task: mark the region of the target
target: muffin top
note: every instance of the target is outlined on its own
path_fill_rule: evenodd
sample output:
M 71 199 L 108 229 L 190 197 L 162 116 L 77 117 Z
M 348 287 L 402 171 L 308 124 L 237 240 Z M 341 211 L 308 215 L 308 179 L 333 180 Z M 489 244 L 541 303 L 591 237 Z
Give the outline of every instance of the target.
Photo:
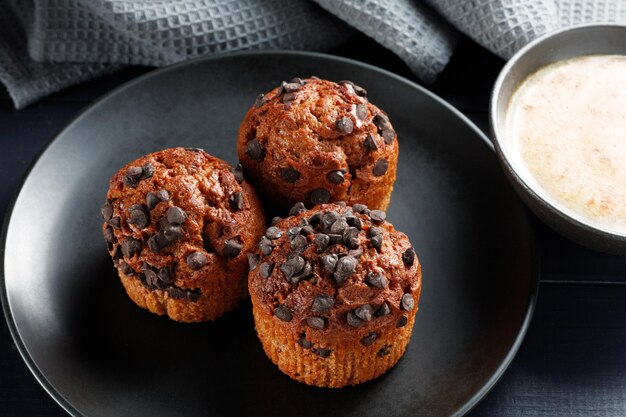
M 256 253 L 248 255 L 250 264 L 249 287 L 254 305 L 263 309 L 299 335 L 306 334 L 305 342 L 358 340 L 365 345 L 374 341 L 380 330 L 407 325 L 409 316 L 415 314 L 421 288 L 421 266 L 406 235 L 397 231 L 385 218 L 385 212 L 378 210 L 370 210 L 363 205 L 325 204 L 307 211 L 301 202 L 292 208 L 288 219 L 275 219 L 260 242 Z
M 394 183 L 398 150 L 396 134 L 385 112 L 369 102 L 365 90 L 349 81 L 332 82 L 315 78 L 302 79 L 296 78 L 264 95 L 260 95 L 254 105 L 247 113 L 239 129 L 238 153 L 246 174 L 250 173 L 253 179 L 259 178 L 260 186 L 273 187 L 280 190 L 280 195 L 289 196 L 288 202 L 302 201 L 308 206 L 344 200 L 352 205 L 356 193 L 378 183 Z M 283 205 L 287 201 L 277 201 Z
M 204 281 L 215 274 L 225 275 L 234 270 L 245 269 L 245 253 L 254 247 L 265 226 L 260 204 L 254 191 L 243 179 L 240 167 L 233 169 L 229 164 L 199 149 L 171 148 L 144 156 L 128 164 L 111 177 L 106 203 L 102 209 L 104 238 L 117 266 L 125 275 L 137 275 L 147 287 L 165 290 L 176 298 L 196 299 L 201 294 Z

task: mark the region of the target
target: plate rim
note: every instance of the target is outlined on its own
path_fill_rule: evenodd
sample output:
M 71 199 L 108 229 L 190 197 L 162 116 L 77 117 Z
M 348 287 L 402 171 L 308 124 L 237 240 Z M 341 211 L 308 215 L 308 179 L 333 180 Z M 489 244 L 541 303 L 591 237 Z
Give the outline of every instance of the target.
M 149 79 L 185 67 L 195 65 L 201 62 L 214 61 L 250 56 L 284 56 L 316 58 L 348 64 L 367 69 L 392 78 L 417 90 L 439 104 L 459 118 L 468 126 L 495 155 L 495 147 L 488 137 L 466 116 L 459 110 L 437 95 L 419 84 L 393 72 L 368 63 L 341 56 L 318 52 L 285 50 L 257 51 L 246 50 L 209 56 L 203 56 L 181 62 L 164 67 L 153 69 L 118 86 L 94 100 L 82 109 L 52 137 L 29 165 L 10 199 L 4 216 L 0 238 L 0 302 L 8 329 L 21 357 L 37 381 L 52 399 L 69 415 L 79 417 L 83 416 L 48 380 L 39 368 L 30 354 L 19 333 L 11 309 L 6 286 L 5 267 L 6 244 L 9 227 L 16 203 L 28 178 L 43 156 L 62 134 L 102 103 L 132 87 Z M 536 239 L 528 209 L 519 201 L 520 207 L 525 213 L 528 223 L 531 269 L 529 297 L 524 317 L 515 338 L 502 362 L 484 385 L 459 408 L 452 416 L 459 417 L 467 414 L 482 401 L 506 372 L 525 338 L 537 303 L 540 279 L 540 260 Z

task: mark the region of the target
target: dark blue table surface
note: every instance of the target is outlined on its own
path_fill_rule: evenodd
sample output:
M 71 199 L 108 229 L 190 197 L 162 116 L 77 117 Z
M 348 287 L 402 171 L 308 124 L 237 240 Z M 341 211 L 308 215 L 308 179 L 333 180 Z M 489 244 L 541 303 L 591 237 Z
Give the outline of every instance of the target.
M 530 328 L 516 357 L 498 384 L 469 415 L 474 416 L 626 416 L 626 259 L 591 251 L 565 239 L 533 219 L 541 256 L 541 282 L 538 302 Z M 4 213 L 27 169 L 44 147 L 81 109 L 118 85 L 151 69 L 147 68 L 129 68 L 110 76 L 75 87 L 45 99 L 21 111 L 15 111 L 6 93 L 0 91 L 0 212 Z M 451 61 L 436 83 L 426 87 L 454 105 L 487 132 L 487 110 L 490 88 L 504 62 L 467 40 L 462 40 Z M 64 412 L 45 392 L 30 373 L 17 351 L 4 321 L 0 319 L 0 416 L 64 416 Z M 330 52 L 367 62 L 390 70 L 411 79 L 416 79 L 399 59 L 363 35 L 356 35 L 345 44 Z

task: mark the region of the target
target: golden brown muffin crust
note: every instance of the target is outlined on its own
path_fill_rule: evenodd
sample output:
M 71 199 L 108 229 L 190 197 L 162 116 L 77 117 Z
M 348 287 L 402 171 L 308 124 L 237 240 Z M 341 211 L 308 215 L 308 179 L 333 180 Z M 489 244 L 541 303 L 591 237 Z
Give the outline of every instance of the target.
M 236 281 L 245 280 L 246 268 L 246 253 L 253 249 L 264 229 L 265 222 L 260 203 L 252 187 L 243 180 L 240 167 L 234 170 L 225 162 L 198 149 L 172 148 L 144 156 L 123 167 L 111 179 L 106 203 L 102 211 L 105 222 L 102 228 L 108 248 L 116 266 L 124 276 L 134 276 L 149 290 L 158 290 L 161 298 L 171 298 L 195 302 L 202 301 L 204 294 L 216 289 L 209 281 L 226 276 L 238 288 Z M 210 318 L 196 317 L 200 320 Z
M 258 98 L 256 103 L 247 113 L 240 127 L 238 142 L 238 154 L 245 171 L 259 189 L 273 204 L 288 208 L 298 201 L 304 201 L 308 206 L 335 201 L 345 201 L 349 204 L 364 203 L 373 208 L 386 208 L 395 179 L 398 153 L 398 143 L 395 132 L 386 114 L 367 100 L 365 90 L 348 81 L 338 83 L 312 78 L 304 80 L 295 79 Z
M 256 255 L 250 255 L 249 289 L 254 306 L 271 315 L 293 334 L 304 335 L 303 343 L 329 343 L 360 340 L 365 346 L 388 328 L 403 327 L 415 313 L 421 289 L 421 266 L 406 235 L 395 230 L 380 210 L 371 211 L 362 205 L 351 207 L 334 204 L 325 204 L 306 211 L 303 205 L 293 207 L 292 216 L 275 223 L 261 240 Z M 324 236 L 329 236 L 331 240 L 327 246 Z

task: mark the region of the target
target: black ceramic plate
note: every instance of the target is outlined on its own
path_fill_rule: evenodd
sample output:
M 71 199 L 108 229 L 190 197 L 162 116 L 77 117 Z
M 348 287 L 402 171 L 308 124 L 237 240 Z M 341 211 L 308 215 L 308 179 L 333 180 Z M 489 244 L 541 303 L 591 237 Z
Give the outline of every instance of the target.
M 488 140 L 461 113 L 418 86 L 395 75 L 363 64 L 324 55 L 296 53 L 246 53 L 194 61 L 151 73 L 121 87 L 86 110 L 51 143 L 28 174 L 5 225 L 3 305 L 15 341 L 30 369 L 50 394 L 71 414 L 94 416 L 373 416 L 462 415 L 480 400 L 503 373 L 521 342 L 533 310 L 537 285 L 529 225 L 525 211 L 505 181 Z M 285 79 L 312 74 L 333 80 L 351 79 L 368 90 L 370 100 L 387 111 L 397 131 L 400 143 L 398 176 L 388 215 L 397 228 L 408 234 L 424 267 L 423 290 L 412 339 L 404 358 L 388 374 L 363 385 L 336 390 L 309 387 L 287 378 L 266 358 L 254 331 L 249 302 L 214 323 L 189 325 L 172 322 L 136 307 L 125 295 L 101 237 L 99 209 L 104 200 L 110 176 L 122 165 L 143 154 L 173 146 L 198 147 L 235 164 L 237 128 L 244 114 L 259 92 L 267 91 Z

